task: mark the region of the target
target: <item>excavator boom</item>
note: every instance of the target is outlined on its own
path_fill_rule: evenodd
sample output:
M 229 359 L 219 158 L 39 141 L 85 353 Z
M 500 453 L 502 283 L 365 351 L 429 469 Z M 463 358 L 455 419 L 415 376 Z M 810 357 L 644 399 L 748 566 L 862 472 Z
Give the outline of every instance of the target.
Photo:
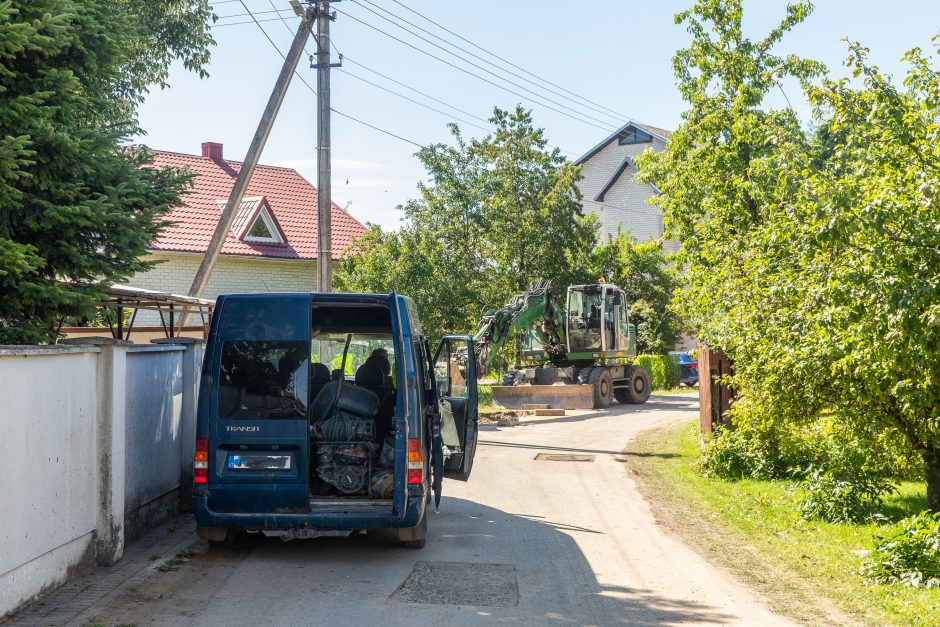
M 489 370 L 492 360 L 508 339 L 518 332 L 532 328 L 545 348 L 546 355 L 563 354 L 567 351 L 567 341 L 564 322 L 565 316 L 563 305 L 558 303 L 550 281 L 542 280 L 530 286 L 526 292 L 513 296 L 509 303 L 502 308 L 486 312 L 482 317 L 480 327 L 473 337 L 480 376 Z

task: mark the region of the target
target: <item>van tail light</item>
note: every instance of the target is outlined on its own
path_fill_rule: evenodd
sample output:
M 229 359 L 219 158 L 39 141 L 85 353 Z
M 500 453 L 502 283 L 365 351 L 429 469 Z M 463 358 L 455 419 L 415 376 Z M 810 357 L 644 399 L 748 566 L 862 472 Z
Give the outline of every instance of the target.
M 208 475 L 208 438 L 197 438 L 194 457 L 194 469 L 193 480 L 194 484 L 206 484 Z
M 424 481 L 424 465 L 422 439 L 418 438 L 407 439 L 407 484 L 412 485 L 421 485 Z

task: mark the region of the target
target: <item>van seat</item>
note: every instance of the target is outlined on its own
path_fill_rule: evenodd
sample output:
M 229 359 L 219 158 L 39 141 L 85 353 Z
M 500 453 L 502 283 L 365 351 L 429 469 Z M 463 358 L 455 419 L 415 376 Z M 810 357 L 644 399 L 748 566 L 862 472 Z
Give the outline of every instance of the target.
M 381 442 L 391 433 L 394 420 L 395 398 L 395 390 L 390 384 L 390 378 L 386 376 L 380 364 L 373 360 L 369 360 L 357 369 L 355 380 L 357 385 L 374 392 L 379 397 L 379 405 L 375 416 L 376 424 L 376 433 L 378 441 Z
M 324 386 L 331 381 L 331 375 L 329 367 L 322 363 L 312 363 L 310 370 L 310 397 L 311 401 L 315 399 Z

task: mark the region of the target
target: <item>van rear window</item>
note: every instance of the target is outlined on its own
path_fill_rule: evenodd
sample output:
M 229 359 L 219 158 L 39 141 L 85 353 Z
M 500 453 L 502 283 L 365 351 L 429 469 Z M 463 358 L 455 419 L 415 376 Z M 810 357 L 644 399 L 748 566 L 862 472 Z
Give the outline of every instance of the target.
M 307 363 L 309 359 L 309 344 L 303 341 L 228 341 L 223 344 L 219 385 L 218 414 L 221 419 L 279 419 L 302 418 L 306 417 L 307 381 Z

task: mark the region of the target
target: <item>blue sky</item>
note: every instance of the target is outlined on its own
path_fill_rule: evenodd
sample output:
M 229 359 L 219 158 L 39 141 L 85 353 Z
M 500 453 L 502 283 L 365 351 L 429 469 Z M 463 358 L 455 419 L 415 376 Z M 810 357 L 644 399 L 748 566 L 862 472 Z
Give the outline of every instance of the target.
M 595 0 L 576 4 L 559 0 L 518 0 L 488 3 L 420 0 L 401 0 L 402 4 L 529 71 L 621 115 L 661 127 L 675 128 L 683 108 L 671 69 L 672 54 L 689 41 L 685 30 L 673 23 L 673 14 L 691 5 L 690 0 L 674 1 Z M 494 107 L 510 108 L 520 103 L 532 109 L 537 124 L 545 128 L 550 142 L 568 151 L 572 159 L 589 149 L 627 119 L 588 109 L 568 94 L 541 93 L 558 104 L 536 102 L 518 87 L 506 86 L 526 97 L 511 94 L 436 61 L 362 24 L 355 17 L 498 83 L 496 77 L 434 48 L 377 16 L 377 5 L 484 57 L 482 52 L 444 32 L 391 0 L 344 0 L 333 5 L 341 13 L 332 26 L 332 38 L 338 51 L 349 57 L 343 69 L 483 126 L 487 125 L 370 73 L 352 60 L 480 118 L 487 118 Z M 242 161 L 282 61 L 238 1 L 216 3 L 220 20 L 212 33 L 218 42 L 205 81 L 179 67 L 173 69 L 170 89 L 152 92 L 140 112 L 140 122 L 148 135 L 141 140 L 153 148 L 197 154 L 203 141 L 222 142 L 226 158 Z M 795 53 L 825 62 L 834 74 L 842 75 L 846 36 L 871 48 L 871 58 L 886 71 L 901 75 L 900 55 L 914 46 L 931 47 L 931 39 L 940 29 L 940 2 L 924 0 L 820 0 L 809 19 L 786 37 L 779 53 Z M 413 195 L 424 171 L 414 155 L 417 147 L 335 115 L 333 121 L 333 198 L 359 219 L 391 228 L 399 226 L 402 214 L 395 208 Z M 334 108 L 421 144 L 449 141 L 448 117 L 399 98 L 337 71 L 331 84 Z M 262 163 L 292 166 L 316 183 L 316 97 L 295 77 L 262 157 Z M 757 39 L 780 20 L 787 2 L 780 0 L 744 0 L 745 20 L 749 35 Z M 285 10 L 289 28 L 279 20 L 260 23 L 283 52 L 289 47 L 296 18 Z M 274 20 L 273 8 L 289 9 L 288 0 L 243 0 L 259 20 Z M 314 87 L 317 79 L 305 56 L 299 72 Z M 795 108 L 806 116 L 798 91 L 792 85 L 786 90 Z M 483 135 L 483 131 L 459 122 L 466 135 Z M 510 76 L 510 80 L 534 90 L 532 85 Z M 477 65 L 489 66 L 456 50 Z

